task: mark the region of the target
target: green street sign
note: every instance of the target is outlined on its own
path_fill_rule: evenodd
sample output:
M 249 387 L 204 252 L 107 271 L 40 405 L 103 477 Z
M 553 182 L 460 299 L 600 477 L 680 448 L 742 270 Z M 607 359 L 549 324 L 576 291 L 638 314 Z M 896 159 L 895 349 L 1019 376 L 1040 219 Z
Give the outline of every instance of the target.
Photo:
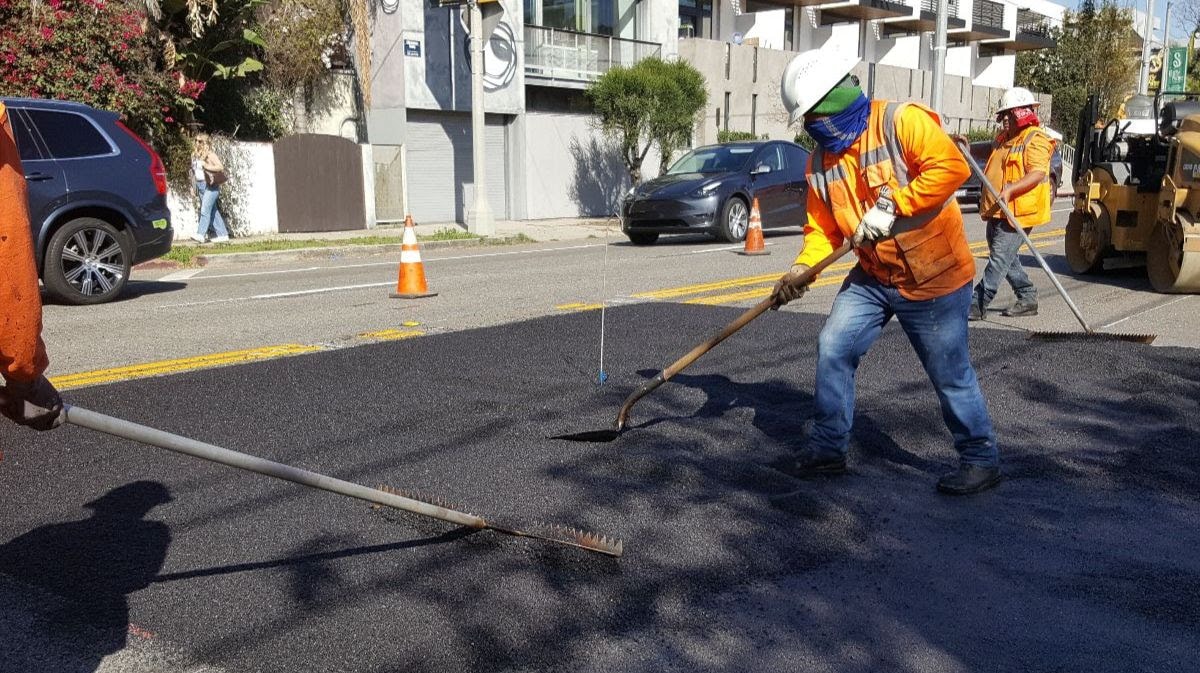
M 1181 92 L 1186 90 L 1186 84 L 1187 62 L 1188 56 L 1186 47 L 1170 47 L 1164 65 L 1165 75 L 1162 90 L 1166 92 Z

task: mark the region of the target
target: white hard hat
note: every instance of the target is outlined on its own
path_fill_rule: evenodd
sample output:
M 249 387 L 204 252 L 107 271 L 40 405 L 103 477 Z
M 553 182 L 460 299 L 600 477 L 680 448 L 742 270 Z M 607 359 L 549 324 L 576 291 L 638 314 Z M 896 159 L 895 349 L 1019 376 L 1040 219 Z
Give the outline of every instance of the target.
M 860 61 L 858 57 L 817 49 L 813 49 L 799 54 L 792 59 L 785 69 L 781 82 L 781 96 L 784 104 L 789 113 L 789 126 L 798 122 L 805 114 L 819 103 L 841 80 L 845 78 Z
M 1013 87 L 1005 92 L 1002 96 L 995 114 L 1011 109 L 1025 107 L 1035 107 L 1040 106 L 1040 103 L 1027 88 L 1020 87 Z

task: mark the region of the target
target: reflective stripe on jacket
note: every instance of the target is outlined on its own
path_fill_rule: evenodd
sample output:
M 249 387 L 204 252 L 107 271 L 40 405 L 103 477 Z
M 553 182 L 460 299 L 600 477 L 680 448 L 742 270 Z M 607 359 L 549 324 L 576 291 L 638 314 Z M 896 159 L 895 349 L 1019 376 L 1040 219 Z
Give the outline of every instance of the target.
M 43 374 L 49 363 L 41 337 L 41 302 L 28 211 L 26 185 L 7 109 L 0 102 L 0 372 L 5 380 L 28 382 Z
M 1056 142 L 1039 126 L 1032 126 L 995 148 L 989 157 L 985 172 L 998 192 L 1003 186 L 1020 180 L 1029 172 L 1042 171 L 1046 177 L 1033 188 L 1010 200 L 1007 205 L 1022 227 L 1030 227 L 1049 223 L 1051 216 L 1052 184 L 1050 178 L 1050 165 Z M 980 215 L 988 213 L 996 201 L 985 188 L 981 194 Z M 997 210 L 987 216 L 1003 218 L 1003 213 Z M 995 184 L 997 176 L 1004 178 L 1002 184 Z
M 919 104 L 875 100 L 872 105 L 866 131 L 841 155 L 828 155 L 819 147 L 811 154 L 807 171 L 809 186 L 804 246 L 795 262 L 811 266 L 852 236 L 866 211 L 873 206 L 883 186 L 890 186 L 898 213 L 891 237 L 855 250 L 862 268 L 881 283 L 895 287 L 909 300 L 925 300 L 947 295 L 973 280 L 976 265 L 967 244 L 961 214 L 953 195 L 969 175 L 969 167 L 941 125 L 936 113 Z

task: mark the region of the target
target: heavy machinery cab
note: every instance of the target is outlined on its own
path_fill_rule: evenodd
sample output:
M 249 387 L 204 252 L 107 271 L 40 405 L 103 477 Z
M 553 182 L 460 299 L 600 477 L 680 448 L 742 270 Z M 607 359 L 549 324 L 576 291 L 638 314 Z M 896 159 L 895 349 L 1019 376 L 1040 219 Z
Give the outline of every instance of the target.
M 1200 92 L 1156 94 L 1151 108 L 1146 97 L 1133 97 L 1122 106 L 1122 114 L 1105 124 L 1099 121 L 1098 97 L 1090 96 L 1080 116 L 1074 167 L 1076 201 L 1066 229 L 1066 252 L 1071 268 L 1078 273 L 1092 273 L 1116 266 L 1146 263 L 1152 285 L 1160 292 L 1200 292 L 1200 193 L 1200 166 Z

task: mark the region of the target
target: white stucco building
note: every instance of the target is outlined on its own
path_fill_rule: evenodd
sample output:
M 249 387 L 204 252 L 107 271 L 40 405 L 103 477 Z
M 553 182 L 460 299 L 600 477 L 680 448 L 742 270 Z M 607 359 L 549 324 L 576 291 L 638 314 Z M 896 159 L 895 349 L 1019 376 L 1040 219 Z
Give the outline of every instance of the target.
M 715 141 L 718 130 L 726 128 L 791 139 L 777 94 L 782 69 L 795 52 L 818 47 L 844 51 L 864 59 L 857 72 L 871 95 L 882 98 L 929 100 L 937 0 L 497 0 L 504 10 L 497 29 L 485 47 L 485 96 L 489 204 L 498 220 L 610 215 L 629 184 L 621 159 L 594 127 L 583 90 L 606 70 L 651 56 L 686 59 L 706 75 L 710 101 L 692 140 L 697 144 Z M 465 8 L 433 6 L 428 0 L 379 0 L 372 33 L 371 104 L 367 114 L 367 140 L 374 149 L 378 220 L 400 220 L 409 213 L 419 222 L 462 222 L 473 199 L 469 50 Z M 1061 20 L 1063 8 L 1046 0 L 951 0 L 943 113 L 951 129 L 986 124 L 995 100 L 1013 81 L 1016 52 L 1054 46 L 1047 29 Z M 656 159 L 644 166 L 651 176 L 657 171 Z

